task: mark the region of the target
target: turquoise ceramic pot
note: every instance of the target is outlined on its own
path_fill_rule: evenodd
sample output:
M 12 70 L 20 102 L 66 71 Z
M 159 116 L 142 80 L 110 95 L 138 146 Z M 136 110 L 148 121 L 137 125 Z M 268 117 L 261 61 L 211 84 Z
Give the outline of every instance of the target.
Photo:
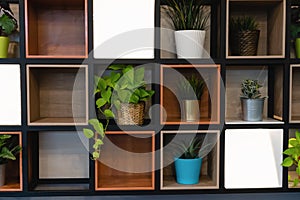
M 175 158 L 175 163 L 176 177 L 177 183 L 182 184 L 195 184 L 199 183 L 199 180 L 202 163 L 202 158 L 190 159 L 185 159 Z

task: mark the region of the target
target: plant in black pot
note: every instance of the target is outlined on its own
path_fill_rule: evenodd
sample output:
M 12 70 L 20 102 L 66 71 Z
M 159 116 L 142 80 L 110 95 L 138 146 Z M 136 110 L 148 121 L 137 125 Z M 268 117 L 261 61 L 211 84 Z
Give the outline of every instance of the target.
M 13 135 L 5 134 L 1 134 L 0 137 L 0 186 L 3 186 L 5 183 L 5 172 L 6 164 L 7 164 L 9 160 L 16 160 L 16 155 L 20 152 L 21 148 L 18 144 L 17 139 L 11 136 Z
M 199 183 L 201 169 L 202 163 L 203 158 L 208 154 L 211 149 L 211 144 L 204 144 L 205 139 L 204 135 L 200 135 L 202 136 L 197 136 L 188 142 L 184 141 L 182 143 L 178 144 L 177 143 L 178 149 L 177 148 L 178 151 L 180 156 L 175 156 L 174 160 L 176 175 L 176 179 L 177 183 L 182 184 L 195 184 Z
M 200 113 L 201 97 L 202 97 L 205 86 L 205 82 L 201 78 L 194 75 L 191 75 L 193 76 L 186 78 L 188 79 L 182 78 L 180 79 L 177 85 L 178 96 L 180 97 L 181 101 L 181 107 L 183 108 L 181 114 L 181 118 L 186 121 L 191 122 L 200 120 Z
M 257 82 L 259 81 L 257 80 L 247 79 L 242 81 L 241 86 L 241 98 L 240 96 L 241 101 L 243 116 L 243 120 L 248 121 L 262 121 L 263 115 L 264 103 L 265 97 L 261 97 L 261 93 L 259 89 L 263 86 Z
M 0 58 L 7 58 L 8 54 L 8 50 L 9 42 L 10 41 L 8 36 L 15 31 L 16 31 L 17 27 L 17 21 L 14 17 L 12 12 L 8 5 L 9 5 L 5 0 L 4 2 L 6 2 L 6 7 L 3 6 L 3 2 L 0 5 Z
M 165 11 L 172 21 L 175 29 L 175 37 L 177 56 L 179 58 L 202 58 L 203 56 L 204 43 L 205 39 L 206 29 L 208 25 L 208 20 L 210 16 L 210 12 L 205 9 L 205 6 L 202 0 L 165 0 L 167 7 L 165 7 Z
M 255 19 L 254 17 L 248 16 L 241 16 L 237 17 L 231 17 L 229 25 L 229 45 L 232 57 L 233 56 L 253 56 L 257 55 L 257 50 L 260 32 L 260 30 L 258 30 L 258 24 Z

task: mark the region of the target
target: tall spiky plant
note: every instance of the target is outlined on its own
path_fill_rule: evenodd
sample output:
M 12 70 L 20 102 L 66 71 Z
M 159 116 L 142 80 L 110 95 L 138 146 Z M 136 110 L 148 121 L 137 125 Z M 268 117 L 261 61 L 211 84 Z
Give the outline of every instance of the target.
M 211 13 L 204 10 L 204 6 L 201 0 L 166 0 L 168 7 L 165 8 L 167 14 L 171 19 L 173 23 L 175 30 L 205 30 L 207 27 L 207 22 Z

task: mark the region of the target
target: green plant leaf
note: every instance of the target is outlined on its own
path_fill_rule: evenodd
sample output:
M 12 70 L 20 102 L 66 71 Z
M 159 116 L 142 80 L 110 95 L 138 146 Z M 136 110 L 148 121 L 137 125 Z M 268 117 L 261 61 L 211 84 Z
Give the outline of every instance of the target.
M 289 141 L 289 145 L 293 147 L 296 147 L 298 144 L 298 140 L 297 142 L 296 138 L 290 138 Z
M 99 91 L 105 90 L 107 86 L 106 81 L 102 78 L 101 77 L 98 81 L 98 88 L 101 90 Z
M 121 102 L 128 103 L 130 98 L 132 94 L 130 91 L 126 90 L 119 90 L 117 93 Z
M 300 177 L 300 169 L 299 164 L 298 166 L 295 171 L 296 171 L 297 175 L 299 175 Z
M 99 98 L 99 100 L 98 98 L 96 102 L 97 108 L 100 108 L 108 102 L 103 98 Z
M 293 159 L 291 157 L 287 157 L 287 159 L 286 157 L 282 163 L 282 166 L 287 167 L 289 167 L 293 165 Z
M 115 100 L 114 99 L 113 104 L 116 108 L 118 111 L 120 109 L 121 103 L 119 100 Z
M 288 155 L 292 155 L 296 153 L 296 149 L 293 147 L 286 149 L 283 153 L 283 154 Z
M 94 136 L 94 132 L 92 130 L 85 128 L 84 127 L 83 132 L 86 138 L 90 139 L 91 138 Z
M 295 187 L 299 184 L 299 179 L 297 178 L 295 178 L 293 184 L 294 188 Z
M 96 151 L 94 151 L 92 155 L 93 156 L 93 160 L 97 160 L 100 156 L 100 153 Z
M 131 103 L 137 104 L 139 101 L 139 96 L 135 94 L 132 94 L 129 101 Z
M 143 67 L 139 67 L 141 68 L 138 68 L 135 70 L 134 77 L 135 80 L 134 80 L 136 84 L 139 84 L 144 81 L 144 77 L 145 69 Z
M 106 118 L 115 118 L 115 116 L 111 110 L 107 109 L 105 111 L 104 109 L 104 114 Z
M 125 65 L 121 65 L 117 64 L 118 65 L 111 65 L 107 68 L 110 69 L 115 70 L 119 70 L 124 69 Z
M 3 14 L 0 18 L 0 25 L 2 32 L 6 34 L 7 36 L 11 34 L 16 28 L 17 27 L 16 22 L 5 14 Z
M 97 133 L 99 133 L 102 137 L 102 138 L 104 137 L 104 133 L 103 124 L 98 121 L 100 120 L 96 119 L 90 119 L 89 122 L 93 127 Z
M 112 94 L 111 88 L 106 89 L 108 90 L 103 90 L 101 93 L 102 98 L 106 100 L 104 101 L 108 101 L 106 102 L 110 103 L 110 99 Z

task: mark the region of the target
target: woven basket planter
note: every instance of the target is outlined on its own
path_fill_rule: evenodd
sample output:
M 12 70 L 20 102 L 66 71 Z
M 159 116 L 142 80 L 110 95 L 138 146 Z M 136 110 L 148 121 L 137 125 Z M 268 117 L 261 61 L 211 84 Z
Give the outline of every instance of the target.
M 259 38 L 260 30 L 256 30 L 252 31 L 243 31 L 231 32 L 230 37 L 230 45 L 231 55 L 236 56 L 253 56 L 257 55 L 257 50 Z
M 120 109 L 118 111 L 118 116 L 117 123 L 120 125 L 141 125 L 143 124 L 144 116 L 144 106 L 145 108 L 144 102 L 142 102 L 137 104 L 127 103 L 121 103 Z

